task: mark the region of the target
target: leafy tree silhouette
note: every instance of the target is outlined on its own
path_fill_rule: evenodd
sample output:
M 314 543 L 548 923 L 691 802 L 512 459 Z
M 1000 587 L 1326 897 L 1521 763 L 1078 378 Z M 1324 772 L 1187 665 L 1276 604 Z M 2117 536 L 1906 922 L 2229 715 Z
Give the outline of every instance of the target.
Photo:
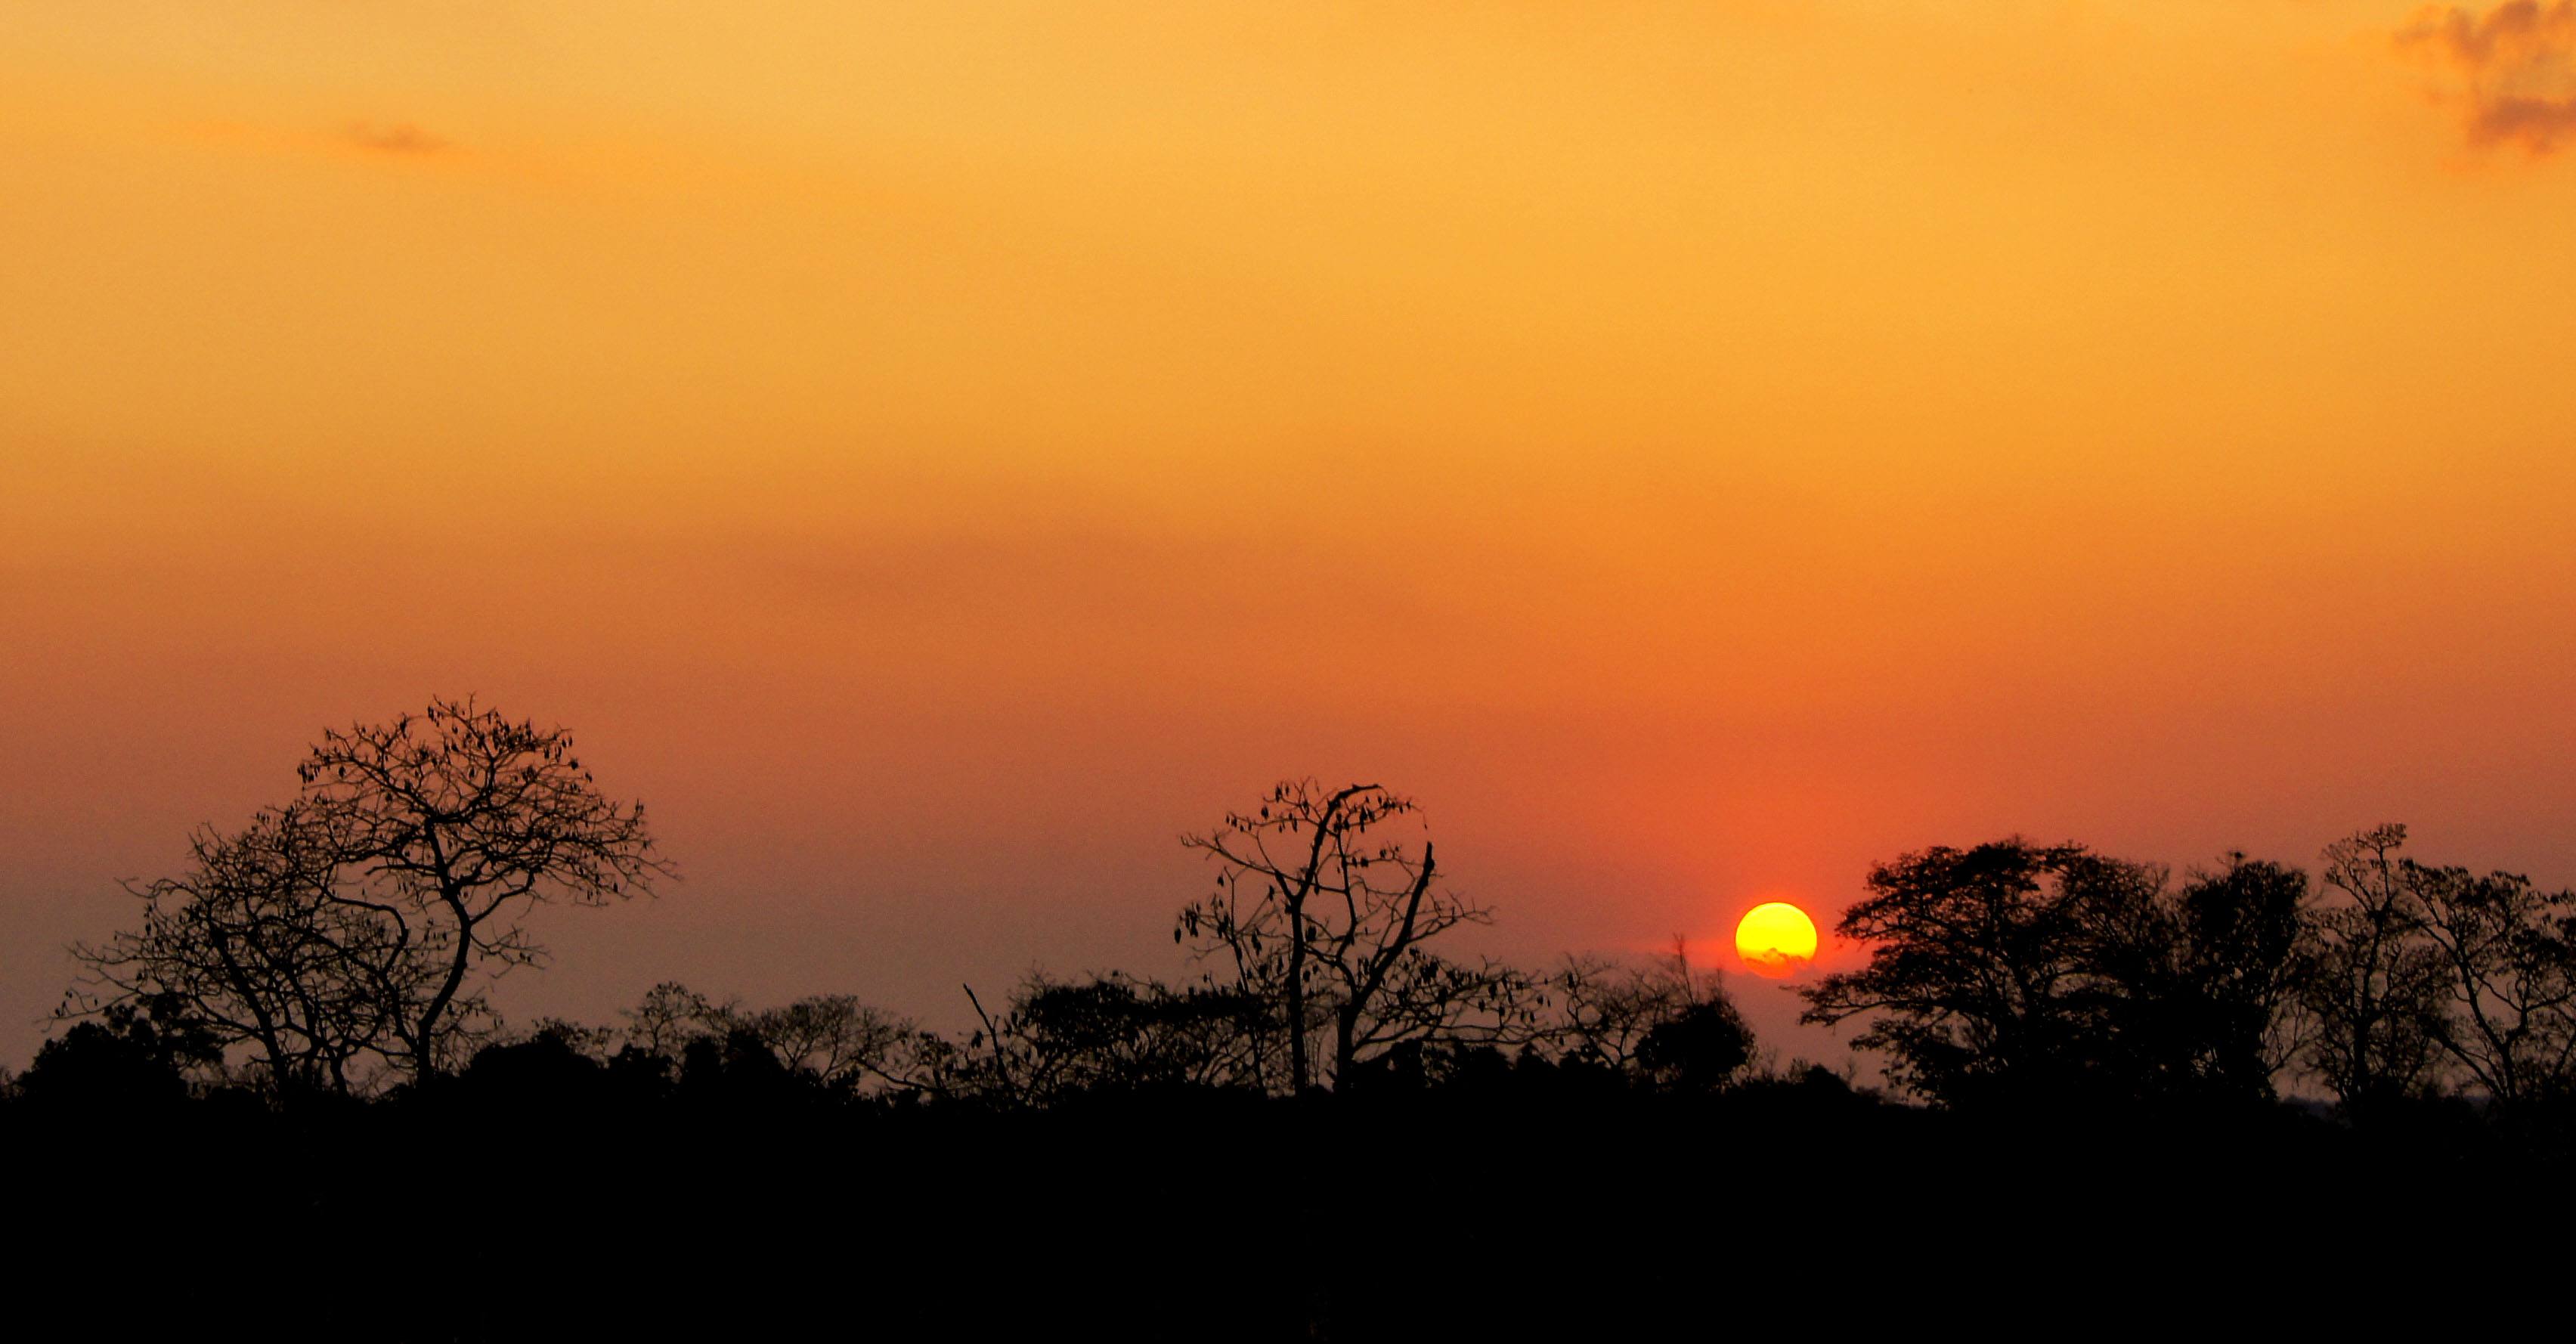
M 1025 981 L 1000 1019 L 989 1018 L 970 1046 L 983 1046 L 986 1074 L 1012 1103 L 1042 1106 L 1085 1094 L 1164 1092 L 1196 1088 L 1260 1088 L 1261 1045 L 1271 1006 L 1241 991 L 1194 987 L 1178 989 L 1149 980 L 1112 973 L 1063 983 L 1038 974 Z
M 1733 1004 L 1721 996 L 1693 1002 L 1669 1019 L 1650 1028 L 1639 1043 L 1635 1059 L 1644 1076 L 1659 1087 L 1676 1092 L 1706 1094 L 1720 1090 L 1733 1081 L 1753 1057 L 1754 1035 Z
M 2149 1028 L 2157 1022 L 2180 1038 L 2194 1093 L 2230 1102 L 2266 1102 L 2276 1099 L 2276 1078 L 2295 1061 L 2309 1024 L 2300 1006 L 2300 992 L 2315 968 L 2314 950 L 2309 934 L 2312 898 L 2305 873 L 2239 853 L 2229 855 L 2224 871 L 2196 876 L 2184 886 L 2176 903 L 2179 986 L 2166 996 Z
M 41 1109 L 75 1111 L 126 1120 L 166 1111 L 189 1098 L 188 1070 L 220 1059 L 220 1045 L 209 1033 L 176 1012 L 180 1005 L 167 1000 L 156 1003 L 117 1003 L 102 1010 L 97 1021 L 77 1022 L 61 1037 L 46 1042 L 15 1086 L 20 1100 Z
M 1870 961 L 1861 970 L 1836 973 L 1798 991 L 1809 1002 L 1801 1020 L 1829 1025 L 1869 1015 L 1854 1047 L 1885 1050 L 1896 1081 L 1945 1104 L 2093 1099 L 2169 1093 L 2190 1076 L 2196 1041 L 2176 1039 L 2165 1012 L 2181 994 L 2181 945 L 2163 868 L 2108 859 L 2077 845 L 2039 846 L 2014 838 L 1964 850 L 1936 847 L 1872 869 L 1867 896 L 1844 911 L 1837 932 L 1871 947 Z

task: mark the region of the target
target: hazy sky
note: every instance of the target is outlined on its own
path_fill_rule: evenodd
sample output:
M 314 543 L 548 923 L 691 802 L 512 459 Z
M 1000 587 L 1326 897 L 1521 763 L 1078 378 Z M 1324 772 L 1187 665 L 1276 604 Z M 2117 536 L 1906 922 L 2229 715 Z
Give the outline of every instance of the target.
M 954 1025 L 963 979 L 998 988 L 1027 968 L 1177 970 L 1168 917 L 1205 879 L 1176 841 L 1286 773 L 1378 780 L 1420 796 L 1460 884 L 1503 908 L 1482 949 L 1525 959 L 1723 937 L 1747 905 L 1782 896 L 1830 917 L 1877 858 L 2018 832 L 2188 865 L 2237 846 L 2296 861 L 2360 825 L 2408 820 L 2425 855 L 2576 881 L 2576 376 L 2576 3 L 2451 11 L 2369 0 L 1795 0 L 1686 4 L 757 3 L 6 0 L 0 26 L 0 1061 L 24 1061 L 68 973 L 59 948 L 130 917 L 115 880 L 170 872 L 189 829 L 285 800 L 317 731 L 463 693 L 576 729 L 603 784 L 646 799 L 687 879 L 651 906 L 547 916 L 557 968 L 508 986 L 504 1007 L 602 1018 L 663 977 L 764 1000 L 838 989 Z M 1787 1052 L 1842 1055 L 1749 977 L 1748 1010 Z

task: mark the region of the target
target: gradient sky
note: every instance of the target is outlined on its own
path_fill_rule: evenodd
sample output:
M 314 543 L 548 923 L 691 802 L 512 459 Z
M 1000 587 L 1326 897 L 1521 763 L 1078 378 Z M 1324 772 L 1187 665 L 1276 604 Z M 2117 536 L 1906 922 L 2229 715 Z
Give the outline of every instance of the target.
M 189 829 L 283 801 L 318 730 L 461 692 L 576 729 L 603 784 L 646 799 L 687 879 L 650 906 L 546 914 L 556 969 L 505 985 L 504 1008 L 602 1018 L 664 977 L 765 1002 L 831 989 L 956 1025 L 962 979 L 1000 987 L 1029 967 L 1177 972 L 1168 917 L 1205 879 L 1175 841 L 1287 773 L 1378 780 L 1419 796 L 1461 886 L 1503 910 L 1481 949 L 1524 959 L 1724 938 L 1744 907 L 1786 897 L 1830 918 L 1874 859 L 2017 832 L 2189 865 L 2237 847 L 2298 862 L 2358 826 L 2404 819 L 2427 856 L 2576 882 L 2576 370 L 2576 4 L 2451 11 L 2369 0 L 1774 0 L 1694 4 L 370 3 L 363 0 L 12 0 L 0 13 L 0 1041 L 23 1064 L 68 973 L 60 948 L 131 917 L 115 881 L 173 870 Z M 1749 1013 L 1783 1052 L 1842 1058 L 1771 986 L 1739 978 Z

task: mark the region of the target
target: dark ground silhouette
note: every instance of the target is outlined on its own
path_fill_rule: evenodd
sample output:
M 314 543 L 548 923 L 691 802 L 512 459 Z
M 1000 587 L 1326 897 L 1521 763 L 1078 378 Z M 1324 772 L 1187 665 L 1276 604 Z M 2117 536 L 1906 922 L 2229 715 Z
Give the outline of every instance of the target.
M 278 1336 L 319 1338 L 350 1319 L 389 1339 L 813 1332 L 834 1337 L 1451 1338 L 1464 1329 L 1530 1339 L 1569 1329 L 1776 1329 L 2048 1326 L 2210 1313 L 2247 1328 L 2297 1329 L 2371 1301 L 2399 1313 L 2439 1295 L 2442 1248 L 2474 1248 L 2492 1274 L 2522 1250 L 2560 1254 L 2553 1232 L 2518 1232 L 2509 1212 L 2564 1218 L 2568 1154 L 2504 1138 L 2467 1106 L 2433 1102 L 2358 1127 L 2278 1106 L 2240 1112 L 1963 1114 L 1892 1105 L 1819 1074 L 1698 1096 L 1643 1092 L 1501 1066 L 1427 1086 L 1286 1100 L 1195 1088 L 1082 1097 L 1043 1111 L 849 1100 L 760 1064 L 704 1051 L 679 1073 L 606 1065 L 542 1044 L 490 1048 L 457 1078 L 367 1103 L 330 1100 L 282 1114 L 252 1095 L 23 1097 L 0 1110 L 19 1218 L 76 1268 L 112 1267 L 126 1285 L 92 1316 L 118 1335 L 156 1322 L 267 1319 Z M 2509 1274 L 2476 1290 L 2490 1301 L 2516 1300 Z
M 1914 853 L 1877 867 L 1838 928 L 1868 959 L 1803 987 L 1813 1019 L 1858 1024 L 1898 1091 L 1855 1088 L 1850 1071 L 1770 1061 L 1716 982 L 1681 959 L 1529 969 L 1459 959 L 1430 944 L 1491 914 L 1446 892 L 1398 794 L 1292 780 L 1201 838 L 1218 883 L 1177 922 L 1208 974 L 1181 986 L 1110 973 L 970 996 L 982 1026 L 958 1040 L 840 994 L 757 1010 L 665 983 L 611 1026 L 503 1023 L 481 996 L 491 974 L 539 959 L 513 921 L 538 900 L 609 904 L 667 867 L 635 807 L 601 795 L 562 735 L 465 703 L 324 739 L 294 803 L 198 840 L 191 874 L 139 887 L 141 927 L 75 950 L 82 976 L 56 1034 L 0 1096 L 13 1225 L 25 1236 L 13 1319 L 82 1335 L 432 1339 L 746 1336 L 1261 1339 L 1575 1338 L 1794 1332 L 2030 1334 L 2501 1327 L 2556 1295 L 2576 1159 L 2576 895 L 2405 858 L 2403 829 L 2382 826 L 2329 849 L 2321 875 L 2241 856 L 2196 875 L 2018 839 Z

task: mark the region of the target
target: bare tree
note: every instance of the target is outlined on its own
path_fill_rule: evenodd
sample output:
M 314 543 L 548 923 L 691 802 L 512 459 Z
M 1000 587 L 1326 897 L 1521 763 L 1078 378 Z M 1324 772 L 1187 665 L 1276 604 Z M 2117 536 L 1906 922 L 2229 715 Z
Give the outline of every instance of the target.
M 628 1045 L 675 1061 L 690 1040 L 703 1036 L 724 1037 L 744 1016 L 737 1000 L 713 1001 L 677 982 L 661 982 L 650 988 L 636 1008 L 619 1011 L 627 1023 L 624 1034 Z
M 314 1089 L 350 1091 L 353 1063 L 386 1040 L 384 985 L 400 982 L 403 948 L 392 924 L 379 913 L 335 899 L 336 859 L 332 836 L 304 809 L 265 810 L 238 836 L 203 828 L 190 838 L 193 867 L 186 875 L 128 887 L 145 904 L 140 928 L 72 949 L 87 974 L 70 1007 L 91 1014 L 121 1003 L 153 1003 L 196 1024 L 222 1050 L 248 1049 L 253 1070 L 282 1096 Z
M 742 1021 L 788 1068 L 835 1088 L 855 1092 L 881 1086 L 902 1090 L 939 1091 L 948 1052 L 945 1048 L 924 1049 L 926 1035 L 911 1019 L 879 1010 L 847 994 L 807 996 L 782 1007 L 752 1013 Z
M 2477 876 L 2460 867 L 2428 867 L 2408 861 L 2400 874 L 2420 913 L 2421 929 L 2446 970 L 2447 1010 L 2440 1018 L 2435 1037 L 2447 1053 L 2496 1104 L 2509 1109 L 2569 1092 L 2576 1059 L 2576 892 L 2541 890 L 2522 875 L 2500 872 Z
M 604 797 L 578 759 L 570 733 L 507 718 L 470 700 L 436 699 L 422 716 L 405 714 L 392 723 L 328 731 L 299 768 L 306 808 L 330 834 L 341 878 L 333 899 L 384 922 L 402 950 L 383 985 L 388 1024 L 407 1070 L 420 1079 L 439 1074 L 470 1041 L 480 985 L 514 967 L 542 963 L 545 953 L 519 921 L 539 902 L 597 905 L 652 891 L 652 881 L 674 871 L 654 850 L 641 806 Z
M 1219 866 L 1213 894 L 1182 909 L 1174 941 L 1192 941 L 1200 958 L 1221 958 L 1232 972 L 1232 986 L 1275 1005 L 1287 1056 L 1286 1085 L 1294 1093 L 1313 1083 L 1311 1035 L 1329 1030 L 1334 1079 L 1345 1078 L 1353 1064 L 1398 1043 L 1508 1044 L 1532 1039 L 1538 1029 L 1536 985 L 1527 976 L 1489 961 L 1472 966 L 1437 957 L 1424 944 L 1462 925 L 1491 923 L 1491 910 L 1438 885 L 1435 849 L 1426 839 L 1417 852 L 1385 833 L 1419 812 L 1415 803 L 1376 784 L 1354 784 L 1330 791 L 1308 778 L 1279 783 L 1253 811 L 1229 813 L 1217 830 L 1183 839 Z
M 1725 999 L 1721 977 L 1692 969 L 1681 936 L 1674 936 L 1670 953 L 1641 962 L 1597 957 L 1568 957 L 1547 985 L 1555 1001 L 1550 1042 L 1560 1059 L 1593 1064 L 1621 1072 L 1632 1071 L 1645 1039 L 1655 1030 L 1680 1019 L 1696 1005 Z
M 901 1016 L 885 1012 L 846 994 L 808 996 L 779 1008 L 748 1010 L 736 999 L 712 1000 L 674 981 L 655 985 L 636 1008 L 620 1012 L 627 1022 L 624 1034 L 628 1046 L 668 1060 L 680 1060 L 694 1041 L 753 1041 L 787 1071 L 844 1092 L 948 1093 L 956 1088 L 959 1054 L 954 1045 Z
M 2425 938 L 2425 909 L 2410 884 L 2401 850 L 2407 837 L 2404 826 L 2383 824 L 2328 846 L 2323 879 L 2331 898 L 2311 916 L 2315 960 L 2304 998 L 2317 1026 L 2308 1048 L 2309 1065 L 2345 1105 L 2354 1107 L 2416 1094 L 2437 1084 L 2440 1064 L 2444 978 L 2443 954 Z

